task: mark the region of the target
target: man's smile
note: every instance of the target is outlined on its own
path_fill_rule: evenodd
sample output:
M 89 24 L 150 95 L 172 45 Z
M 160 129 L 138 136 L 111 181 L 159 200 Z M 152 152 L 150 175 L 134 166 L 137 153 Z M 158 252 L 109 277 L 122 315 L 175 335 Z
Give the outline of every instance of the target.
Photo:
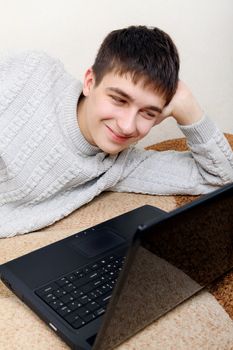
M 132 138 L 134 136 L 127 136 L 120 134 L 112 129 L 112 128 L 105 124 L 106 127 L 109 132 L 110 135 L 112 139 L 113 139 L 117 142 L 122 143 L 120 142 L 125 142 Z

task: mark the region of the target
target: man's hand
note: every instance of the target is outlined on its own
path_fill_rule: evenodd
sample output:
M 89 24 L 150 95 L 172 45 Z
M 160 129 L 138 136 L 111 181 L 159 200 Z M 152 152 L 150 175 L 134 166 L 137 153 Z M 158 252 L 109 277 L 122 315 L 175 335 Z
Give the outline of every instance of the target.
M 177 89 L 175 94 L 170 103 L 163 109 L 162 114 L 164 119 L 170 116 L 174 117 L 179 125 L 190 125 L 197 122 L 201 119 L 204 114 L 198 103 L 194 97 L 192 93 L 185 83 L 179 80 Z

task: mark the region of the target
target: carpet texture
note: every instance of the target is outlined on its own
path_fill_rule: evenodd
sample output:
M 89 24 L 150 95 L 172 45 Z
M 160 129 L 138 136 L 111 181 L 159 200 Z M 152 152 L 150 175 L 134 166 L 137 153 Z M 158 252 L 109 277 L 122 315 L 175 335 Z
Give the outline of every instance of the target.
M 207 289 L 199 293 L 173 310 L 121 345 L 116 349 L 121 350 L 184 350 L 216 349 L 227 350 L 233 350 L 233 272 L 230 272 L 214 283 Z M 81 230 L 145 204 L 153 205 L 167 211 L 172 210 L 195 199 L 195 196 L 154 196 L 128 193 L 103 193 L 92 201 L 59 222 L 42 230 L 28 234 L 0 240 L 0 264 L 36 249 L 61 239 Z M 5 350 L 34 350 L 68 349 L 67 345 L 61 340 L 25 305 L 19 300 L 0 282 L 0 349 Z M 185 139 L 174 139 L 149 147 L 161 151 L 170 149 L 181 150 L 187 150 Z M 233 148 L 233 135 L 226 134 L 230 144 Z

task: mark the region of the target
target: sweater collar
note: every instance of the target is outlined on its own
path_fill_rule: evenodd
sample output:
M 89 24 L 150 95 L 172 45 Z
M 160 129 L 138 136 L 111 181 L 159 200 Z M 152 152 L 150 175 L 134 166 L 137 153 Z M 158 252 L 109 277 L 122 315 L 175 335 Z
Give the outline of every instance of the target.
M 72 147 L 75 153 L 76 152 L 84 154 L 88 156 L 95 155 L 100 152 L 103 152 L 99 148 L 90 144 L 85 138 L 81 132 L 78 124 L 77 115 L 77 106 L 78 100 L 82 92 L 82 83 L 74 79 L 73 83 L 69 85 L 66 92 L 65 97 L 63 108 L 63 113 L 60 114 L 60 123 L 62 130 L 63 128 L 64 135 L 66 139 Z

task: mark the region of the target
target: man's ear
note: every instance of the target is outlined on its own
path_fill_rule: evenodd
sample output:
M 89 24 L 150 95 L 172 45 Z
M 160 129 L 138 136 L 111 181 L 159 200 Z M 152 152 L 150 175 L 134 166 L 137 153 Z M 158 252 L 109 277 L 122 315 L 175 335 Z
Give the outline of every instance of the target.
M 83 88 L 83 92 L 84 96 L 88 96 L 93 87 L 94 87 L 95 83 L 95 78 L 92 68 L 89 68 L 86 72 L 84 78 Z

